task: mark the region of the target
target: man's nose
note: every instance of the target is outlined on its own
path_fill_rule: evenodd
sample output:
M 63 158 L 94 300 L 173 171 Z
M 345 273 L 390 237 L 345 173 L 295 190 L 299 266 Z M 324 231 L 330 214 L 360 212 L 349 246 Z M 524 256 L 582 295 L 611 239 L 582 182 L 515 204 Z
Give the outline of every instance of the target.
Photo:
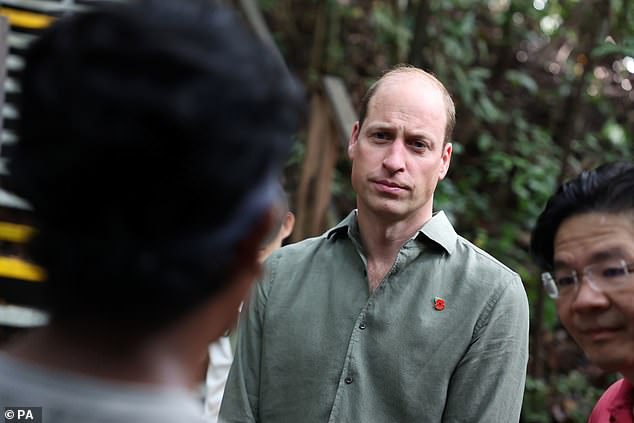
M 387 169 L 390 173 L 394 173 L 401 172 L 405 170 L 405 157 L 406 152 L 404 142 L 398 137 L 389 147 L 383 160 L 383 167 Z
M 579 278 L 577 291 L 574 296 L 572 306 L 577 311 L 581 311 L 589 309 L 604 308 L 609 305 L 609 300 L 605 293 L 594 287 L 587 275 L 582 273 L 577 277 Z

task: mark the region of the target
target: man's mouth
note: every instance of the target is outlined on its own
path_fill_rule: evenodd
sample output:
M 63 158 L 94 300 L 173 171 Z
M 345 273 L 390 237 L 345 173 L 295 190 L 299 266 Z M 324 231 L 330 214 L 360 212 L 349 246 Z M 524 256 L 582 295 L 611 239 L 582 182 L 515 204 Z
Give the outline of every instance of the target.
M 375 180 L 371 182 L 373 182 L 378 185 L 389 189 L 402 190 L 408 190 L 409 188 L 405 185 L 393 181 L 387 180 Z
M 604 327 L 599 326 L 595 327 L 591 327 L 583 330 L 581 332 L 583 336 L 593 341 L 601 341 L 606 340 L 614 336 L 620 331 L 620 327 Z

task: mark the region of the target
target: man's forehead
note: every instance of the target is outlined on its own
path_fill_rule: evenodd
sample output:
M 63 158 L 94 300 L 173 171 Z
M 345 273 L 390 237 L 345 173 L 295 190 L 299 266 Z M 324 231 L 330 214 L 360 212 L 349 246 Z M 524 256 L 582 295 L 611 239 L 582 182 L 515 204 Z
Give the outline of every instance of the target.
M 441 90 L 434 82 L 424 75 L 412 74 L 407 73 L 394 75 L 385 78 L 378 86 L 376 91 L 368 103 L 368 115 L 379 110 L 395 108 L 401 110 L 406 110 L 414 104 L 417 107 L 427 107 L 427 113 L 433 112 L 438 114 L 438 118 L 445 118 L 446 112 L 446 108 Z
M 584 265 L 618 259 L 627 259 L 628 255 L 627 249 L 620 245 L 613 245 L 608 247 L 603 248 L 590 252 L 587 256 L 583 258 Z M 581 261 L 580 257 L 564 254 L 557 256 L 554 261 L 554 268 L 562 268 L 575 266 L 576 262 Z
M 391 89 L 400 88 L 406 85 L 409 87 L 419 87 L 425 89 L 431 89 L 440 92 L 440 88 L 428 76 L 411 71 L 412 72 L 405 72 L 393 74 L 385 77 L 379 84 L 373 97 L 375 97 L 379 94 Z
M 563 236 L 580 237 L 602 235 L 614 233 L 619 233 L 624 230 L 631 233 L 634 237 L 634 210 L 625 212 L 590 211 L 573 214 L 563 219 L 556 231 L 556 238 Z
M 577 262 L 582 262 L 586 263 L 620 255 L 634 258 L 634 223 L 630 214 L 618 214 L 595 212 L 591 212 L 571 216 L 562 222 L 556 232 L 554 239 L 554 264 L 569 264 Z

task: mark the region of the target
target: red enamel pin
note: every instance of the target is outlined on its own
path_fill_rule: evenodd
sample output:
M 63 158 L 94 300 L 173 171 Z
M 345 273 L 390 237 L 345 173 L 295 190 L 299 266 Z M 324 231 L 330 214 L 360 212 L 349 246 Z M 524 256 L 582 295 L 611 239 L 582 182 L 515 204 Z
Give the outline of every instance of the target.
M 434 297 L 434 306 L 435 310 L 439 311 L 443 311 L 445 307 L 445 300 L 439 297 Z

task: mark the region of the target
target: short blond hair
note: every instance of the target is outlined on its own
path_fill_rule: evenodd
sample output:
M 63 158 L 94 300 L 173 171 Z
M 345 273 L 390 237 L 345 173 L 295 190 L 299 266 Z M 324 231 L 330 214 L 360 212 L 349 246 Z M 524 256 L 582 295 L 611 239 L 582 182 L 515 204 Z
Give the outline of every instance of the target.
M 456 121 L 455 106 L 450 94 L 446 88 L 439 79 L 430 73 L 414 66 L 405 64 L 399 64 L 383 73 L 381 77 L 371 85 L 362 98 L 361 101 L 359 116 L 359 126 L 361 127 L 366 117 L 369 104 L 370 101 L 383 81 L 395 76 L 405 74 L 411 74 L 420 76 L 430 82 L 437 87 L 442 94 L 447 114 L 447 122 L 445 128 L 445 133 L 444 142 L 445 144 L 451 140 Z

